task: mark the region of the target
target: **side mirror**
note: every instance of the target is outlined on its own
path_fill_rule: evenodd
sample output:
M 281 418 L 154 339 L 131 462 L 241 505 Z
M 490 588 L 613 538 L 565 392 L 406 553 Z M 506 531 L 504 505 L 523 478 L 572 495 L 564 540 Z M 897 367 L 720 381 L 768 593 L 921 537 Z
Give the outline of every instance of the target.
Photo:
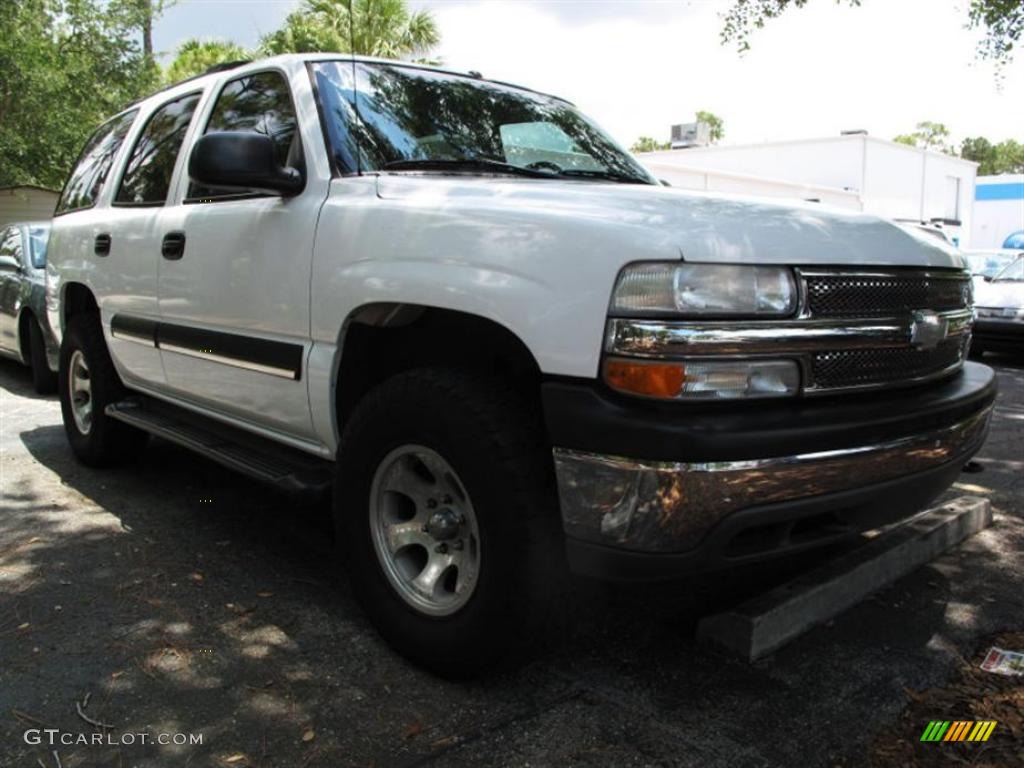
M 275 158 L 273 140 L 264 134 L 248 132 L 215 132 L 204 135 L 196 142 L 189 159 L 188 171 L 191 178 L 204 186 L 264 191 L 293 197 L 301 192 L 305 184 L 305 176 L 296 168 L 282 167 Z

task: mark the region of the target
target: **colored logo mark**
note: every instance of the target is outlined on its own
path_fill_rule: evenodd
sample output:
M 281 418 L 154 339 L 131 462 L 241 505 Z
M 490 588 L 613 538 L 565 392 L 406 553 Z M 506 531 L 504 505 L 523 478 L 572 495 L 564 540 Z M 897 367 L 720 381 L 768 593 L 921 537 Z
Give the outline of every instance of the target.
M 982 742 L 988 740 L 997 724 L 997 721 L 930 721 L 919 741 L 937 742 L 935 741 L 960 742 L 967 741 Z

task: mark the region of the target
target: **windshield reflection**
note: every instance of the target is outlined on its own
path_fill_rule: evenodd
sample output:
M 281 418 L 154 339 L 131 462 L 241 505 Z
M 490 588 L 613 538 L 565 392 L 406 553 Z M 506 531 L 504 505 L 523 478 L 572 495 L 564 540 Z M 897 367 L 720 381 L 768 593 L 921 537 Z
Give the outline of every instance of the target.
M 336 162 L 343 170 L 367 172 L 392 169 L 413 170 L 417 162 L 426 170 L 481 173 L 489 162 L 488 172 L 500 173 L 522 169 L 535 172 L 529 176 L 654 184 L 654 179 L 625 151 L 568 103 L 556 98 L 473 78 L 404 66 L 343 62 L 323 62 L 312 65 L 322 114 Z M 503 170 L 499 164 L 514 166 Z

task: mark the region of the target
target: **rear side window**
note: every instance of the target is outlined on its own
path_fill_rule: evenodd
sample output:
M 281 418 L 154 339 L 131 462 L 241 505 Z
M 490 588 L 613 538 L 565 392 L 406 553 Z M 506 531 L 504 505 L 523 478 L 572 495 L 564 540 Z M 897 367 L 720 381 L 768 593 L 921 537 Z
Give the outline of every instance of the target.
M 128 159 L 119 189 L 114 202 L 120 205 L 161 205 L 166 201 L 175 164 L 186 132 L 200 97 L 200 93 L 193 93 L 165 104 L 153 113 L 139 137 Z
M 28 228 L 28 236 L 32 266 L 37 269 L 43 269 L 46 265 L 46 254 L 49 235 L 50 230 L 48 226 L 43 227 L 39 226 L 33 226 Z
M 277 161 L 283 166 L 302 167 L 303 156 L 297 129 L 296 116 L 288 84 L 282 75 L 276 72 L 260 72 L 229 81 L 218 96 L 204 133 L 227 131 L 254 132 L 269 136 L 273 140 Z M 254 193 L 210 188 L 191 183 L 187 197 L 192 202 L 213 198 L 237 197 Z
M 133 110 L 116 117 L 106 123 L 95 132 L 86 145 L 67 182 L 58 201 L 55 214 L 61 214 L 94 206 L 114 159 L 130 127 L 139 111 Z

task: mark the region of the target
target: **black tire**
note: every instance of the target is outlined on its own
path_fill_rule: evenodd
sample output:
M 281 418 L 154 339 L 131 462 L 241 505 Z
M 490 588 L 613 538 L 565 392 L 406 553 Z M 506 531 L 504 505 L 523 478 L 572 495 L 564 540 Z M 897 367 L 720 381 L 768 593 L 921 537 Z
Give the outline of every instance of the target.
M 404 372 L 382 383 L 361 400 L 344 429 L 339 450 L 334 500 L 337 541 L 348 567 L 354 593 L 383 637 L 401 653 L 442 677 L 465 678 L 515 662 L 541 638 L 567 584 L 563 537 L 557 509 L 553 464 L 538 411 L 502 382 L 474 372 L 431 368 Z M 412 607 L 388 581 L 373 545 L 369 510 L 372 479 L 379 464 L 396 447 L 408 444 L 424 446 L 443 456 L 460 478 L 472 503 L 480 535 L 480 573 L 468 602 L 450 616 L 430 616 Z
M 42 330 L 34 318 L 29 321 L 29 359 L 34 389 L 38 394 L 51 394 L 57 391 L 58 376 L 49 367 Z
M 97 316 L 89 314 L 73 315 L 68 322 L 61 349 L 58 386 L 65 432 L 74 454 L 84 464 L 95 467 L 113 466 L 137 457 L 147 438 L 147 434 L 107 416 L 104 411 L 107 405 L 123 399 L 127 392 L 120 380 L 109 354 Z M 77 350 L 84 356 L 91 388 L 92 408 L 92 422 L 86 433 L 80 430 L 73 415 L 70 387 L 70 361 Z

